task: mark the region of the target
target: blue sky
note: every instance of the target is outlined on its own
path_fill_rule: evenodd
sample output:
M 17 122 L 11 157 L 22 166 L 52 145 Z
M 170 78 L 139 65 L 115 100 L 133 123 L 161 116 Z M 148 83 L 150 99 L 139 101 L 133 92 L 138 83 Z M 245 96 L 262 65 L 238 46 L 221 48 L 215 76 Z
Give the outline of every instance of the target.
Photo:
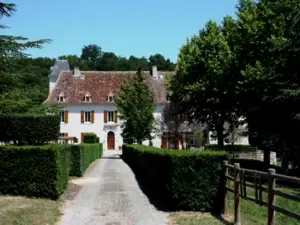
M 33 50 L 29 50 L 33 57 L 48 57 L 55 58 L 61 55 L 72 54 L 80 55 L 82 47 L 89 44 L 96 44 L 101 46 L 103 51 L 114 52 L 115 54 L 127 57 L 131 55 L 139 57 L 143 56 L 148 57 L 152 54 L 159 53 L 175 62 L 180 48 L 185 43 L 188 38 L 197 33 L 205 24 L 210 19 L 220 22 L 225 15 L 230 15 L 234 16 L 237 0 L 142 0 L 50 0 L 10 0 L 17 4 L 18 10 L 14 16 L 7 19 L 3 19 L 0 23 L 11 27 L 5 31 L 5 34 L 18 35 L 26 36 L 31 39 L 50 38 L 54 42 L 45 45 L 43 49 Z

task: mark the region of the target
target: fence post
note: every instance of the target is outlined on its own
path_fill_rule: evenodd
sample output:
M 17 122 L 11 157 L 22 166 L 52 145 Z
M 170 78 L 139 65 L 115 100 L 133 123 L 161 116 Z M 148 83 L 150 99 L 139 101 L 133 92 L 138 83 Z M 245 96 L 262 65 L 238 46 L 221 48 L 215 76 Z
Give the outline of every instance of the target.
M 240 192 L 239 194 L 240 187 L 239 189 L 240 183 L 240 164 L 238 163 L 234 163 L 234 225 L 241 225 L 240 210 Z
M 269 169 L 268 172 L 268 223 L 266 224 L 271 225 L 275 225 L 275 211 L 273 207 L 274 204 L 275 206 L 275 195 L 273 190 L 276 188 L 276 180 L 273 175 L 275 174 L 275 169 Z
M 225 218 L 228 214 L 228 192 L 226 188 L 227 186 L 227 177 L 226 177 L 228 174 L 228 161 L 224 160 L 223 163 L 223 187 L 222 187 L 224 191 L 223 194 L 224 194 L 223 198 L 224 196 L 223 207 L 223 215 Z

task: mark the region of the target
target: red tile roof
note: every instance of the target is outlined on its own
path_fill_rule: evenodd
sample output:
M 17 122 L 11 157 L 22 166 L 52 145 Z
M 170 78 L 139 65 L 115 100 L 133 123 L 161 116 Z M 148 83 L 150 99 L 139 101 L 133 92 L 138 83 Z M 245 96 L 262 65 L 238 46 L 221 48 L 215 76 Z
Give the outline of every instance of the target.
M 120 89 L 122 83 L 130 76 L 135 74 L 137 72 L 127 72 L 123 71 L 119 72 L 111 71 L 80 71 L 85 76 L 79 77 L 75 77 L 71 71 L 65 71 L 60 74 L 55 87 L 48 97 L 44 102 L 44 104 L 52 104 L 56 103 L 69 104 L 107 104 L 107 97 L 110 92 L 117 93 Z M 151 77 L 149 73 L 145 74 L 145 82 L 149 85 L 149 86 L 155 97 L 155 102 L 158 104 L 162 104 L 166 103 L 166 89 L 164 81 L 160 80 L 156 80 Z M 57 98 L 62 91 L 65 96 L 65 102 L 58 102 Z M 87 92 L 89 92 L 91 96 L 91 102 L 85 102 L 84 97 Z

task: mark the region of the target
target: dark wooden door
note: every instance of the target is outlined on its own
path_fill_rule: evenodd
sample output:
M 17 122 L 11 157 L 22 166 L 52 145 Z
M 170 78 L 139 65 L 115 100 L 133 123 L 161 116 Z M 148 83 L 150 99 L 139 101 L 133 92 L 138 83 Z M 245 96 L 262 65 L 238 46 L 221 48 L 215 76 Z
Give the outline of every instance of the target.
M 114 150 L 115 148 L 115 136 L 113 132 L 109 132 L 107 136 L 107 149 L 110 150 Z

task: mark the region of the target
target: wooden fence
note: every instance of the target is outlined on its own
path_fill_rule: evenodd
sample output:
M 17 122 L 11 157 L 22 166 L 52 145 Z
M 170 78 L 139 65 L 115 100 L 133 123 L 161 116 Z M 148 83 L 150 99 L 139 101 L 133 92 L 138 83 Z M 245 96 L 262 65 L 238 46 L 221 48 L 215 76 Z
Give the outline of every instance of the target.
M 232 192 L 234 195 L 234 225 L 241 225 L 240 207 L 240 198 L 252 201 L 262 206 L 266 206 L 268 211 L 267 225 L 275 225 L 275 211 L 286 215 L 293 218 L 300 220 L 300 214 L 290 211 L 275 205 L 275 196 L 279 196 L 296 201 L 300 203 L 300 197 L 284 193 L 276 189 L 276 180 L 281 180 L 294 183 L 300 184 L 300 180 L 299 178 L 276 174 L 275 169 L 269 169 L 268 172 L 264 172 L 253 170 L 241 168 L 238 162 L 233 165 L 227 163 L 229 162 L 224 160 L 223 165 L 224 193 L 224 201 L 223 212 L 225 216 L 229 214 L 228 207 L 228 192 Z M 254 183 L 247 182 L 245 178 L 245 173 L 254 177 Z M 255 196 L 250 196 L 247 192 L 247 187 L 255 189 Z M 262 193 L 264 192 L 268 193 L 268 198 L 267 202 L 263 200 Z M 228 180 L 233 181 L 234 185 L 233 189 L 228 186 Z M 268 179 L 268 186 L 263 185 L 263 179 Z M 234 176 L 230 176 L 228 172 L 232 168 Z

